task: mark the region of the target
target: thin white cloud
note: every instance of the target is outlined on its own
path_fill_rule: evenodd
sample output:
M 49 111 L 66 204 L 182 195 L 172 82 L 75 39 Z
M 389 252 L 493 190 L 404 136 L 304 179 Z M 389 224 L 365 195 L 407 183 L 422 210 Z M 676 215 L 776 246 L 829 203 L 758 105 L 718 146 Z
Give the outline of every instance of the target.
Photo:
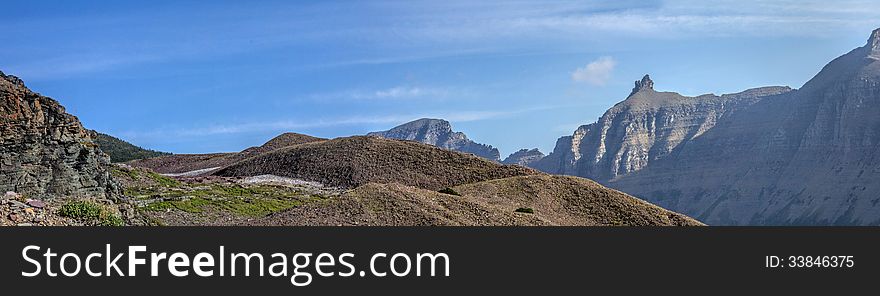
M 837 32 L 875 26 L 880 10 L 875 9 L 876 1 L 822 1 L 816 0 L 794 1 L 762 1 L 758 0 L 724 1 L 671 0 L 623 4 L 618 7 L 603 7 L 595 2 L 583 1 L 494 3 L 444 2 L 437 10 L 414 9 L 406 10 L 411 4 L 401 4 L 402 8 L 392 5 L 392 9 L 405 10 L 393 15 L 407 19 L 406 26 L 390 28 L 370 28 L 379 33 L 390 31 L 405 41 L 454 43 L 460 41 L 470 44 L 482 44 L 501 39 L 522 41 L 551 40 L 583 40 L 607 34 L 616 36 L 659 39 L 674 38 L 699 38 L 725 36 L 795 36 L 826 37 Z M 432 14 L 418 14 L 429 10 Z M 365 34 L 376 33 L 368 30 Z
M 21 64 L 3 65 L 3 68 L 7 71 L 28 80 L 63 78 L 73 75 L 105 71 L 125 66 L 146 62 L 157 61 L 156 57 L 148 55 L 110 56 L 82 56 L 73 55 L 51 59 Z
M 375 91 L 370 98 L 380 98 L 378 99 L 389 98 L 393 99 L 396 98 L 402 98 L 417 97 L 430 94 L 435 92 L 432 90 L 428 90 L 417 87 L 409 87 L 399 86 L 388 89 Z
M 452 90 L 443 88 L 431 87 L 405 86 L 396 86 L 388 88 L 372 90 L 364 90 L 360 89 L 334 92 L 312 94 L 308 96 L 311 100 L 320 101 L 353 100 L 400 100 L 421 98 L 424 99 L 436 99 L 448 97 Z
M 571 75 L 571 79 L 576 82 L 584 82 L 592 85 L 599 86 L 605 85 L 610 78 L 613 71 L 617 63 L 611 56 L 603 56 L 589 63 L 584 67 L 576 69 Z
M 560 106 L 543 106 L 537 107 L 511 110 L 493 111 L 457 111 L 431 112 L 408 114 L 397 114 L 366 116 L 358 116 L 302 121 L 285 120 L 231 124 L 213 125 L 201 127 L 170 129 L 166 128 L 147 131 L 124 131 L 117 134 L 132 140 L 145 139 L 162 139 L 170 137 L 190 137 L 274 131 L 292 131 L 315 128 L 351 125 L 380 124 L 399 124 L 421 118 L 440 118 L 454 122 L 467 122 L 501 118 L 529 112 L 558 108 Z
M 50 78 L 105 71 L 121 67 L 180 59 L 205 59 L 222 58 L 227 55 L 311 44 L 363 43 L 365 47 L 375 47 L 388 56 L 353 56 L 352 60 L 339 62 L 318 61 L 331 66 L 387 64 L 443 59 L 483 51 L 500 54 L 555 40 L 580 42 L 612 36 L 646 38 L 700 38 L 726 36 L 832 36 L 841 32 L 864 31 L 876 28 L 880 12 L 876 7 L 876 0 L 732 1 L 669 0 L 665 1 L 545 1 L 485 2 L 479 1 L 332 3 L 305 6 L 260 4 L 243 7 L 218 5 L 201 7 L 200 14 L 205 20 L 222 20 L 222 22 L 172 22 L 185 17 L 178 9 L 149 9 L 122 16 L 85 15 L 50 19 L 1 20 L 0 25 L 14 29 L 0 39 L 14 50 L 37 48 L 43 57 L 63 57 L 60 61 L 43 64 L 37 58 L 9 56 L 3 67 L 38 77 Z M 362 24 L 352 17 L 326 18 L 338 13 L 341 7 L 358 13 L 377 15 L 376 20 Z M 50 31 L 78 38 L 41 38 L 39 44 L 20 42 L 18 38 L 30 38 Z M 102 30 L 109 27 L 124 29 L 130 40 L 117 36 L 117 30 Z M 77 35 L 85 31 L 106 32 L 87 36 Z M 82 55 L 91 55 L 100 59 L 81 59 Z M 251 14 L 260 14 L 261 18 L 252 18 Z

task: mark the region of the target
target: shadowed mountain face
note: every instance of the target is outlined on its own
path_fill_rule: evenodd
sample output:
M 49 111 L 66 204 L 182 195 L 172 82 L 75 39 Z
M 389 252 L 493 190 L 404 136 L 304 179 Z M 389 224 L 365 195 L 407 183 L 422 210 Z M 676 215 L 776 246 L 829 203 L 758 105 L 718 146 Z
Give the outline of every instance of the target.
M 880 225 L 880 118 L 880 30 L 875 30 L 865 45 L 833 60 L 799 90 L 776 87 L 755 89 L 732 95 L 687 97 L 672 93 L 653 91 L 649 77 L 639 81 L 630 97 L 609 110 L 598 122 L 580 127 L 572 136 L 560 138 L 554 152 L 532 166 L 548 172 L 576 175 L 591 178 L 669 209 L 687 214 L 711 225 L 800 225 L 804 224 L 865 225 Z
M 0 73 L 0 192 L 12 191 L 34 197 L 42 198 L 64 196 L 107 197 L 115 195 L 118 190 L 107 168 L 110 162 L 109 157 L 100 150 L 94 141 L 96 134 L 84 128 L 76 117 L 67 113 L 57 101 L 30 91 L 19 78 Z
M 377 136 L 385 138 L 403 140 L 415 141 L 431 145 L 450 150 L 466 153 L 470 153 L 496 162 L 500 161 L 500 154 L 498 150 L 490 145 L 482 144 L 474 142 L 468 139 L 464 133 L 453 131 L 450 123 L 447 120 L 423 118 L 397 126 L 387 131 L 368 133 L 368 136 Z

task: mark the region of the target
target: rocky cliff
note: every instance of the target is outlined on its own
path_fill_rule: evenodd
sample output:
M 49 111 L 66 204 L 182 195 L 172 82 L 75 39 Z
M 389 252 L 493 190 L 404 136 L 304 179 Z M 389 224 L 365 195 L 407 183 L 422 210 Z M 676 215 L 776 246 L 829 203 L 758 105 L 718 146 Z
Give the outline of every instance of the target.
M 469 140 L 464 133 L 453 131 L 450 123 L 447 120 L 423 118 L 397 126 L 387 131 L 368 133 L 368 136 L 377 136 L 385 138 L 415 141 L 431 145 L 450 150 L 473 154 L 496 162 L 500 161 L 500 152 L 495 148 L 490 145 L 482 144 Z
M 30 91 L 19 78 L 0 72 L 0 151 L 0 192 L 12 191 L 32 197 L 45 198 L 60 196 L 78 196 L 101 197 L 113 196 L 118 187 L 112 182 L 107 166 L 110 162 L 109 157 L 100 150 L 94 141 L 96 136 L 94 132 L 84 129 L 76 117 L 65 112 L 64 108 L 55 100 Z
M 546 171 L 587 177 L 672 210 L 684 213 L 712 225 L 880 225 L 880 116 L 880 29 L 874 31 L 866 44 L 832 61 L 800 89 L 795 91 L 777 87 L 755 89 L 732 95 L 688 97 L 653 90 L 649 78 L 639 81 L 630 97 L 609 110 L 595 123 L 581 127 L 571 136 L 560 138 L 554 152 L 532 166 Z

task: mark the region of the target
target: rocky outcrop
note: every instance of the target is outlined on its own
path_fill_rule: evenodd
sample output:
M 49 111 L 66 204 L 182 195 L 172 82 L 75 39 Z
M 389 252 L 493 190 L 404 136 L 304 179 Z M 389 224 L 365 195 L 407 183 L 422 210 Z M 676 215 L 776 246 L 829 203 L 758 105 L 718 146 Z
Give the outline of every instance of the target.
M 518 151 L 513 153 L 506 158 L 501 162 L 504 164 L 515 165 L 528 166 L 533 163 L 541 159 L 546 156 L 536 148 L 532 149 L 522 149 Z
M 644 90 L 653 90 L 653 82 L 648 74 L 647 74 L 640 80 L 635 81 L 635 85 L 629 96 L 633 96 L 632 95 Z
M 0 192 L 11 191 L 31 197 L 46 198 L 64 196 L 113 197 L 118 190 L 111 179 L 108 167 L 110 162 L 109 157 L 100 150 L 94 141 L 96 134 L 85 129 L 75 116 L 68 114 L 58 102 L 29 90 L 19 78 L 0 72 L 0 155 Z
M 490 145 L 482 144 L 469 140 L 464 133 L 453 131 L 450 123 L 447 120 L 423 118 L 397 126 L 387 131 L 367 133 L 368 136 L 376 136 L 393 139 L 415 141 L 431 145 L 450 150 L 466 153 L 470 153 L 496 162 L 500 161 L 500 152 L 495 148 Z
M 683 213 L 712 225 L 880 225 L 880 145 L 880 51 L 880 29 L 873 32 L 866 45 L 833 60 L 799 90 L 775 87 L 756 89 L 737 94 L 720 96 L 707 95 L 692 98 L 645 88 L 644 78 L 630 97 L 610 109 L 598 122 L 580 127 L 573 135 L 559 139 L 555 151 L 532 166 L 547 171 L 588 177 L 671 210 Z

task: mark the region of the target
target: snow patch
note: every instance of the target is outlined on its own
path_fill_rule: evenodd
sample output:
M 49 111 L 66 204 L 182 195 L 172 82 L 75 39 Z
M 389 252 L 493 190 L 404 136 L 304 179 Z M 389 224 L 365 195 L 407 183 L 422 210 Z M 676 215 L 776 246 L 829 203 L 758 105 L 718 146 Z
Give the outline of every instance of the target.
M 162 174 L 160 175 L 171 177 L 191 177 L 200 175 L 216 170 L 220 169 L 222 167 L 211 167 L 213 168 L 208 168 L 196 170 L 180 173 L 168 173 Z
M 325 186 L 318 182 L 307 181 L 299 179 L 284 177 L 273 175 L 259 175 L 257 176 L 249 177 L 245 178 L 242 182 L 246 184 L 268 184 L 283 185 L 302 186 L 306 186 L 322 188 Z

